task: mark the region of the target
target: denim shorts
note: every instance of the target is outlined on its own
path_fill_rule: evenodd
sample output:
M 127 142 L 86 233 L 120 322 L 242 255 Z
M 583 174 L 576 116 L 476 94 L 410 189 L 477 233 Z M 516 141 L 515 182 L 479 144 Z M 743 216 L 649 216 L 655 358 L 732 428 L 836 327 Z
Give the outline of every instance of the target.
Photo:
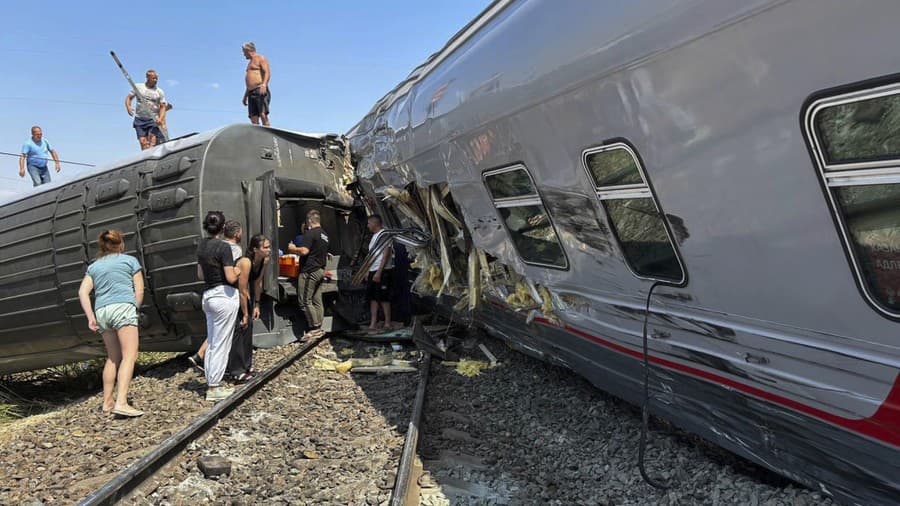
M 129 303 L 115 303 L 98 308 L 95 313 L 96 320 L 99 328 L 99 332 L 110 330 L 117 330 L 122 327 L 127 326 L 138 326 L 139 320 L 135 306 Z

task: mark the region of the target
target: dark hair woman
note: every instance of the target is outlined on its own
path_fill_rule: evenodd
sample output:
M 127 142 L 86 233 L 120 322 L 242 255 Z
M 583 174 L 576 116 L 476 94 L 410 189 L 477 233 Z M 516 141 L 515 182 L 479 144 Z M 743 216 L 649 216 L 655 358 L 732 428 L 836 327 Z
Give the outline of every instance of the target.
M 234 390 L 220 385 L 226 368 L 239 306 L 238 290 L 234 286 L 238 279 L 230 246 L 218 237 L 222 230 L 226 221 L 224 215 L 219 211 L 209 211 L 203 222 L 203 227 L 209 236 L 201 241 L 197 251 L 198 263 L 198 278 L 206 283 L 202 299 L 202 307 L 207 319 L 207 339 L 208 345 L 204 358 L 204 366 L 208 389 L 206 399 L 212 401 L 221 400 L 232 394 Z
M 98 238 L 99 251 L 95 261 L 89 266 L 79 289 L 79 298 L 90 329 L 101 333 L 108 355 L 103 371 L 103 412 L 129 417 L 142 416 L 142 412 L 128 405 L 127 396 L 138 352 L 138 310 L 142 303 L 144 292 L 144 283 L 141 266 L 135 258 L 124 254 L 124 235 L 116 230 L 106 230 Z M 93 308 L 90 295 L 93 290 L 95 297 Z M 118 390 L 114 399 L 114 388 L 118 380 Z
M 268 238 L 260 234 L 252 237 L 249 242 L 247 254 L 238 260 L 237 268 L 239 272 L 238 281 L 240 296 L 240 308 L 239 321 L 236 327 L 229 357 L 228 368 L 230 375 L 240 382 L 247 381 L 253 378 L 252 359 L 252 345 L 253 325 L 252 320 L 258 320 L 260 312 L 259 304 L 262 292 L 262 274 L 269 261 L 271 253 L 271 244 Z

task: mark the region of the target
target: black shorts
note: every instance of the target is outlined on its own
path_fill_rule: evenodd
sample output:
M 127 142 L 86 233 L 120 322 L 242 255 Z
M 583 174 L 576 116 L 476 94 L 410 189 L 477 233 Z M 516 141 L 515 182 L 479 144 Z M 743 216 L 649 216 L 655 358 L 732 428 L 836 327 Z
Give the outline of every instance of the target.
M 136 132 L 138 138 L 153 136 L 156 136 L 159 142 L 163 136 L 163 135 L 159 127 L 154 119 L 149 119 L 134 117 L 133 126 Z
M 250 117 L 260 116 L 264 114 L 268 115 L 269 111 L 269 105 L 271 98 L 271 92 L 268 87 L 265 94 L 260 93 L 259 87 L 248 92 L 248 111 Z
M 393 269 L 386 269 L 382 271 L 380 284 L 373 281 L 376 271 L 369 271 L 368 278 L 366 289 L 367 300 L 381 302 L 390 302 L 393 289 Z

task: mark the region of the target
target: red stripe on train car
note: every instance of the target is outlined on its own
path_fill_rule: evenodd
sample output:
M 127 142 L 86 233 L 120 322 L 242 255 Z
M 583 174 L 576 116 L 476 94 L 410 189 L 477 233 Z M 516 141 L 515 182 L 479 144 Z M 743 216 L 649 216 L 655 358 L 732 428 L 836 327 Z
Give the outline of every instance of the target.
M 650 355 L 649 361 L 662 366 L 734 388 L 748 394 L 815 417 L 830 423 L 895 446 L 900 446 L 900 373 L 896 376 L 892 387 L 885 400 L 871 417 L 860 419 L 845 418 L 779 395 L 706 371 Z M 534 321 L 544 325 L 563 330 L 613 350 L 639 359 L 644 356 L 641 352 L 603 339 L 567 325 L 562 326 L 555 324 L 544 318 L 538 317 Z M 491 301 L 491 304 L 511 312 L 507 306 Z

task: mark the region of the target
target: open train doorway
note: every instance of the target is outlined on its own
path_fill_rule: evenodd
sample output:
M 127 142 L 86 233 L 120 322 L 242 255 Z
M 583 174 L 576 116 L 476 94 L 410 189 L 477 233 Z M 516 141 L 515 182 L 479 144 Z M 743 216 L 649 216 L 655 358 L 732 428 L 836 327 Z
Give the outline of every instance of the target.
M 266 295 L 261 318 L 254 324 L 254 346 L 269 347 L 289 343 L 301 337 L 308 329 L 306 320 L 300 308 L 297 292 L 297 278 L 299 274 L 299 258 L 289 252 L 289 243 L 298 244 L 304 231 L 303 227 L 307 214 L 314 210 L 320 212 L 322 229 L 329 236 L 329 247 L 322 292 L 325 315 L 323 326 L 327 331 L 339 331 L 354 327 L 359 319 L 354 308 L 359 305 L 357 299 L 363 295 L 362 287 L 354 287 L 349 283 L 354 267 L 364 254 L 363 244 L 366 216 L 365 208 L 356 200 L 346 194 L 330 192 L 321 185 L 276 176 L 270 173 L 259 178 L 256 187 L 260 188 L 261 226 L 258 231 L 271 239 L 272 257 L 270 261 L 275 267 L 266 270 L 263 290 Z

